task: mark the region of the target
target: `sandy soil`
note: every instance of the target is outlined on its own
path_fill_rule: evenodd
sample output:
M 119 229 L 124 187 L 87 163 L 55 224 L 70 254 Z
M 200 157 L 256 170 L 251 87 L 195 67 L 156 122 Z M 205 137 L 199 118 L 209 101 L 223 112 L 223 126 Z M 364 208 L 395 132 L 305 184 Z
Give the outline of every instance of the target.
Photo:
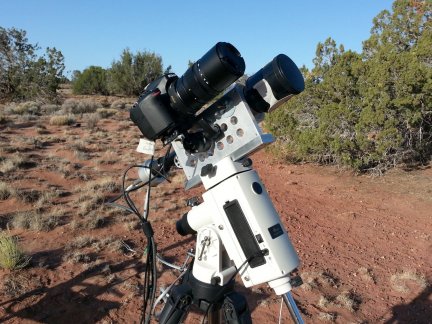
M 79 125 L 63 126 L 48 125 L 49 117 L 39 117 L 35 120 L 24 120 L 14 116 L 7 125 L 0 125 L 1 163 L 18 156 L 23 157 L 26 162 L 14 170 L 1 173 L 1 180 L 20 192 L 0 201 L 0 226 L 19 236 L 21 246 L 32 259 L 26 269 L 11 272 L 0 269 L 0 323 L 138 323 L 140 318 L 142 271 L 143 266 L 141 258 L 145 240 L 133 217 L 120 211 L 101 207 L 100 203 L 115 194 L 107 192 L 101 194 L 96 187 L 88 184 L 108 179 L 119 185 L 122 172 L 127 165 L 141 161 L 146 158 L 135 152 L 139 131 L 128 121 L 126 112 L 122 111 L 112 118 L 100 120 L 96 128 L 86 128 L 86 115 L 78 118 Z M 253 156 L 254 166 L 265 184 L 299 254 L 302 264 L 299 270 L 305 284 L 293 290 L 293 294 L 307 323 L 333 322 L 340 323 L 432 323 L 432 171 L 430 167 L 412 171 L 394 170 L 382 177 L 358 176 L 336 168 L 307 165 L 287 165 L 273 159 L 268 153 L 262 151 Z M 203 193 L 201 188 L 185 192 L 181 169 L 172 174 L 172 183 L 163 184 L 153 190 L 151 218 L 159 251 L 170 261 L 182 264 L 187 250 L 195 245 L 193 239 L 179 236 L 175 230 L 175 221 L 188 210 L 184 199 Z M 238 283 L 238 290 L 247 296 L 254 323 L 277 323 L 281 299 L 265 285 L 246 290 Z M 10 224 L 19 211 L 36 212 L 45 217 L 55 214 L 57 223 L 47 230 L 24 229 Z M 159 286 L 166 286 L 175 278 L 176 272 L 159 264 Z M 199 323 L 203 315 L 193 310 L 186 323 Z M 288 311 L 283 307 L 282 323 L 290 323 Z M 135 252 L 127 251 L 121 242 L 127 243 Z M 38 192 L 35 198 L 30 195 L 31 189 Z M 43 200 L 43 193 L 52 193 Z M 142 192 L 134 197 L 142 199 Z

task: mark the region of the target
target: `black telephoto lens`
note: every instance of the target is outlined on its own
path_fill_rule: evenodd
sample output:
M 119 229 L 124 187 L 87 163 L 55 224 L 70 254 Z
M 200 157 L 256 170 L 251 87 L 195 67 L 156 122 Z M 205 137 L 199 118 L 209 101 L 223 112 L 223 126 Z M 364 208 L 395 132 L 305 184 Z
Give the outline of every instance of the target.
M 259 112 L 267 112 L 271 108 L 269 103 L 265 101 L 255 88 L 255 86 L 264 80 L 269 84 L 273 95 L 276 100 L 280 100 L 288 96 L 298 94 L 303 91 L 305 86 L 303 77 L 300 71 L 294 62 L 287 56 L 283 54 L 279 54 L 270 62 L 246 81 L 245 94 L 246 99 L 251 108 Z
M 243 75 L 245 70 L 245 63 L 239 52 L 233 45 L 223 42 L 219 42 L 212 48 L 201 58 L 196 62 L 178 79 L 169 86 L 168 91 L 170 98 L 171 106 L 177 111 L 184 114 L 193 115 L 205 104 Z

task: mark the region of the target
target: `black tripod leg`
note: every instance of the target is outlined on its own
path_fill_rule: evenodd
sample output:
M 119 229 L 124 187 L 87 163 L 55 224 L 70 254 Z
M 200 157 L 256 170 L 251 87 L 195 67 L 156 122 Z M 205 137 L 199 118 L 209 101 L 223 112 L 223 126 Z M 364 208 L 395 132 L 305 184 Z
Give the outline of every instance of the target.
M 173 288 L 161 313 L 159 317 L 159 323 L 166 324 L 177 324 L 181 322 L 187 314 L 189 308 L 192 302 L 192 298 L 191 291 L 189 286 L 184 285 L 180 285 Z
M 245 297 L 236 292 L 232 292 L 225 297 L 222 307 L 222 311 L 224 315 L 227 324 L 252 324 L 251 315 Z

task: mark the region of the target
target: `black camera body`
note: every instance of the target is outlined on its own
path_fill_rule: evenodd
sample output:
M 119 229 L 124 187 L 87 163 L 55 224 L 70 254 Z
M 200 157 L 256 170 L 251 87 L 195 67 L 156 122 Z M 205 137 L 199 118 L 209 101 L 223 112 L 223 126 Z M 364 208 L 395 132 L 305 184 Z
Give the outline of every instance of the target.
M 179 78 L 174 74 L 170 74 L 166 74 L 160 77 L 148 84 L 144 91 L 140 96 L 130 111 L 130 118 L 135 123 L 146 138 L 153 141 L 161 137 L 165 134 L 173 132 L 179 118 L 174 110 L 170 108 L 170 99 L 167 90 L 170 84 Z
M 171 73 L 163 75 L 149 84 L 139 98 L 138 102 L 133 106 L 130 112 L 131 119 L 139 128 L 145 137 L 151 140 L 162 139 L 166 144 L 180 134 L 187 135 L 187 131 L 197 121 L 195 113 L 213 98 L 244 74 L 245 68 L 245 63 L 239 52 L 232 44 L 220 42 L 214 46 L 202 57 L 190 67 L 180 78 Z

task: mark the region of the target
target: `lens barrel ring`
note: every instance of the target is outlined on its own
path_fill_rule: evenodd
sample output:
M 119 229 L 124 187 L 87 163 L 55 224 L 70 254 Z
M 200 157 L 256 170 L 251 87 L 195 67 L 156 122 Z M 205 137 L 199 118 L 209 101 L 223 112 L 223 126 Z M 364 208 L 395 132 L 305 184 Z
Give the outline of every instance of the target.
M 229 43 L 219 42 L 202 57 L 189 68 L 177 81 L 170 85 L 168 91 L 172 106 L 177 112 L 189 115 L 194 114 L 205 104 L 243 75 L 245 68 L 244 60 L 236 48 Z

